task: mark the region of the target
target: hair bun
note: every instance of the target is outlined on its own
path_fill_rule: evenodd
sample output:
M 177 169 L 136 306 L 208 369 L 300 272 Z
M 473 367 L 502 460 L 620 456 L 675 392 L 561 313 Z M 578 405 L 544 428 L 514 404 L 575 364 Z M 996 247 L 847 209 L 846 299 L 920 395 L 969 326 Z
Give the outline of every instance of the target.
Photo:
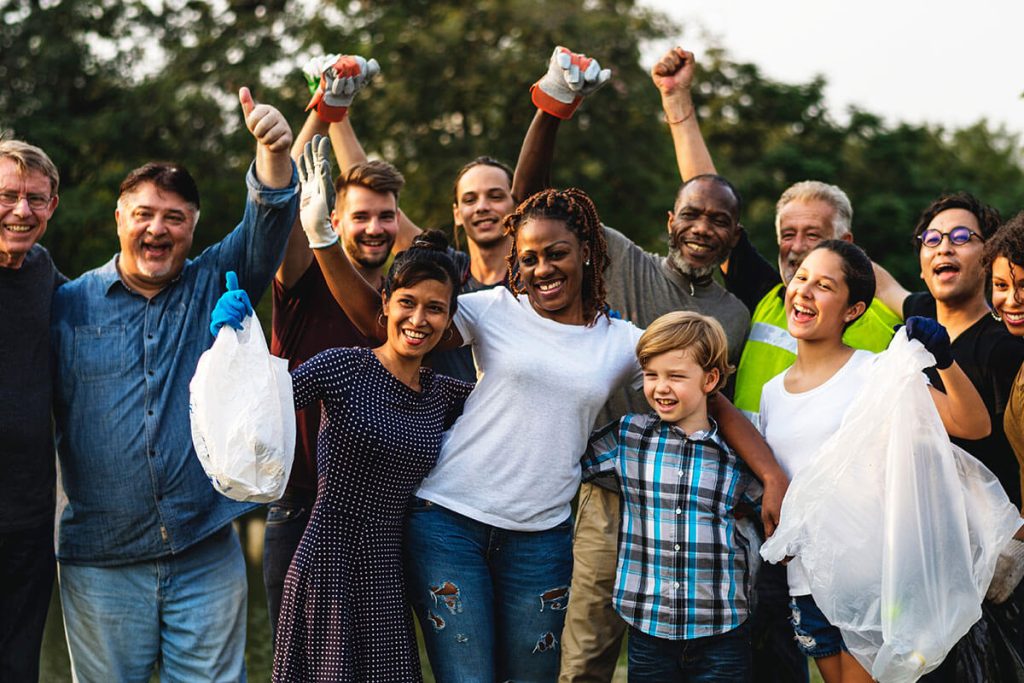
M 423 232 L 414 239 L 410 248 L 426 249 L 443 252 L 447 251 L 449 244 L 448 239 L 442 231 L 435 229 L 430 229 Z

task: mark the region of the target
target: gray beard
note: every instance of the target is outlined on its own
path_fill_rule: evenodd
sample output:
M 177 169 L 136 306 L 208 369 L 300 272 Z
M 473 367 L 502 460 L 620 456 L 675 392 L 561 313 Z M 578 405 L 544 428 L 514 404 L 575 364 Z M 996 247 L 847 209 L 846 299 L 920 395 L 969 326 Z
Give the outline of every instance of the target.
M 702 280 L 711 276 L 719 266 L 721 262 L 703 267 L 697 268 L 691 265 L 683 259 L 676 248 L 670 248 L 668 258 L 669 262 L 674 269 L 687 276 L 692 280 Z

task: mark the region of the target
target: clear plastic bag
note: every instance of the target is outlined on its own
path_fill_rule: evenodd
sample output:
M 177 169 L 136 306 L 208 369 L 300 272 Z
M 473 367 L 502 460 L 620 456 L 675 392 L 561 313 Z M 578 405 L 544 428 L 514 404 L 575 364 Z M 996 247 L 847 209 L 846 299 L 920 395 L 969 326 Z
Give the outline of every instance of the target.
M 255 315 L 244 318 L 242 330 L 236 331 L 228 326 L 221 327 L 213 346 L 202 355 L 190 384 L 190 418 L 194 446 L 200 461 L 213 486 L 222 494 L 235 500 L 254 502 L 270 502 L 278 499 L 284 492 L 293 462 L 296 433 L 292 384 L 285 360 L 270 355 L 261 327 Z
M 779 528 L 761 547 L 764 560 L 775 563 L 790 555 L 799 556 L 816 603 L 832 624 L 840 628 L 848 649 L 877 681 L 890 682 L 913 681 L 935 668 L 981 616 L 981 604 L 994 572 L 998 552 L 1020 526 L 1020 517 L 993 474 L 972 456 L 950 443 L 921 371 L 935 361 L 919 342 L 897 333 L 888 350 L 872 360 L 862 392 L 852 398 L 839 430 L 821 445 L 815 463 L 795 475 L 784 500 Z

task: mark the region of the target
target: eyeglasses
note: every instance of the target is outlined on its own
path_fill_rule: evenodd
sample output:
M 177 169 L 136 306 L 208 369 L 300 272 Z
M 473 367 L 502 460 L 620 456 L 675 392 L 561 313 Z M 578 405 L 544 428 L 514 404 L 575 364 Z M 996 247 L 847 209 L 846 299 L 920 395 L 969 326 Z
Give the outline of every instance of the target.
M 0 205 L 11 207 L 16 206 L 22 198 L 25 198 L 30 208 L 34 210 L 41 210 L 46 208 L 51 201 L 51 197 L 39 194 L 21 194 L 9 191 L 4 191 L 0 193 Z
M 956 226 L 948 232 L 941 232 L 936 229 L 927 229 L 917 238 L 923 245 L 931 248 L 938 247 L 941 243 L 944 237 L 948 237 L 951 244 L 957 246 L 965 244 L 973 237 L 976 237 L 983 242 L 981 236 L 974 231 L 964 226 Z

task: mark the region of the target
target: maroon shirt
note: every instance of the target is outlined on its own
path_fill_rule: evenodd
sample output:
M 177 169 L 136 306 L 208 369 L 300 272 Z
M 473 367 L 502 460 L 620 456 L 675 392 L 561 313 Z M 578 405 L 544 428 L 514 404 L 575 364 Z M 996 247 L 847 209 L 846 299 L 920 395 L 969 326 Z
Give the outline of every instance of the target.
M 293 287 L 287 289 L 275 278 L 273 282 L 273 299 L 271 353 L 288 361 L 289 371 L 326 349 L 340 347 L 365 347 L 370 345 L 369 340 L 360 333 L 335 300 L 329 290 L 318 263 L 314 260 Z M 295 456 L 288 486 L 315 494 L 317 488 L 316 447 L 322 406 L 319 402 L 296 412 L 296 439 Z

